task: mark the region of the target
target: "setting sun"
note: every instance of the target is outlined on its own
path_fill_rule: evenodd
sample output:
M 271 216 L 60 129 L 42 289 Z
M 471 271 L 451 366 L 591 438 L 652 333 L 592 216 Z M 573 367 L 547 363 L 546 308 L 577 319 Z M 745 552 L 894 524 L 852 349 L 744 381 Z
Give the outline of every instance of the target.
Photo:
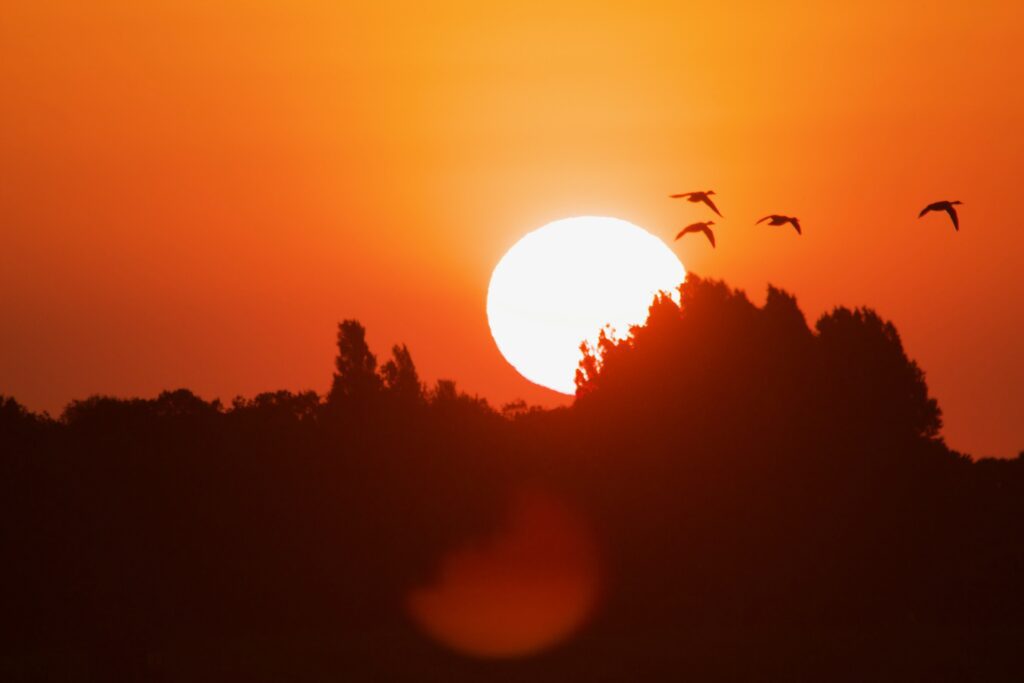
M 493 271 L 488 292 L 487 311 L 491 332 L 503 356 L 525 377 L 535 383 L 568 394 L 574 393 L 574 379 L 582 342 L 595 342 L 601 329 L 607 325 L 620 337 L 645 320 L 649 306 L 658 291 L 673 292 L 685 277 L 684 268 L 673 252 L 659 239 L 627 221 L 606 217 L 582 216 L 551 222 L 520 239 L 504 256 Z

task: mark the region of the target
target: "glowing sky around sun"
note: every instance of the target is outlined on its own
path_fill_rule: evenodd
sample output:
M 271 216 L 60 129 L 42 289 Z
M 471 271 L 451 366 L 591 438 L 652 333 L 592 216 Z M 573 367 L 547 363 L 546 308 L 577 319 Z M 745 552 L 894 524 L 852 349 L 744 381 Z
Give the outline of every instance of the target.
M 566 216 L 608 215 L 638 224 L 668 243 L 685 224 L 715 217 L 718 248 L 685 239 L 671 246 L 691 273 L 725 280 L 761 303 L 768 282 L 795 293 L 810 322 L 836 305 L 869 305 L 894 322 L 942 408 L 949 445 L 976 454 L 1016 456 L 1024 417 L 1024 278 L 1020 278 L 1020 178 L 1024 176 L 1024 3 L 1005 0 L 829 3 L 710 0 L 633 2 L 393 2 L 134 0 L 6 0 L 0 11 L 0 392 L 57 414 L 68 401 L 95 393 L 150 396 L 183 385 L 212 400 L 279 389 L 328 390 L 338 320 L 357 317 L 377 353 L 406 342 L 425 381 L 447 376 L 498 405 L 519 398 L 551 407 L 568 400 L 521 377 L 494 345 L 485 309 L 493 266 L 526 231 Z M 937 199 L 963 199 L 961 232 L 916 212 Z M 800 216 L 804 237 L 753 229 L 753 221 L 769 212 Z M 712 188 L 724 219 L 665 195 Z

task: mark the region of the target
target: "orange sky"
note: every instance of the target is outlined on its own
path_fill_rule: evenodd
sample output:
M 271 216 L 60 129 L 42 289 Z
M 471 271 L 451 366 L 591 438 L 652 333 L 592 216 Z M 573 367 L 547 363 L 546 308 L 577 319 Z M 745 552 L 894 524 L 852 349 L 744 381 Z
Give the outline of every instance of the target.
M 529 384 L 503 361 L 489 336 L 483 303 L 491 268 L 523 232 L 565 215 L 602 214 L 628 219 L 670 240 L 674 229 L 705 214 L 664 198 L 669 191 L 716 188 L 724 215 L 714 253 L 699 239 L 677 247 L 687 270 L 725 279 L 761 302 L 768 281 L 793 291 L 812 320 L 832 304 L 869 305 L 895 321 L 944 410 L 949 444 L 976 454 L 1014 455 L 1024 447 L 1024 288 L 1019 277 L 1024 231 L 1015 213 L 1024 169 L 1024 11 L 1020 2 L 693 3 L 422 3 L 264 2 L 5 0 L 0 6 L 0 389 L 36 409 L 58 410 L 69 399 L 95 393 L 151 395 L 166 387 L 189 386 L 208 399 L 280 388 L 328 388 L 336 320 L 357 316 L 377 350 L 406 341 L 426 379 L 447 376 L 499 403 L 517 397 L 552 404 L 555 395 Z M 959 235 L 941 217 L 915 218 L 922 205 L 941 198 L 964 200 Z M 806 227 L 803 238 L 749 225 L 766 212 L 796 213 Z

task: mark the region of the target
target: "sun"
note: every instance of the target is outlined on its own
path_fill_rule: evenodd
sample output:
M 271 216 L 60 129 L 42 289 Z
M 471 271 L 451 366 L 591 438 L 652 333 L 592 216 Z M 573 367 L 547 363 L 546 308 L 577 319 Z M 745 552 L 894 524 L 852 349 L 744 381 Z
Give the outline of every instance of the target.
M 555 221 L 525 235 L 507 252 L 494 269 L 488 290 L 487 314 L 492 336 L 505 359 L 528 380 L 565 394 L 575 394 L 575 372 L 581 357 L 580 346 L 583 341 L 595 342 L 601 329 L 609 325 L 617 336 L 625 336 L 631 326 L 645 321 L 651 301 L 660 290 L 678 295 L 677 288 L 686 275 L 682 263 L 663 241 L 632 223 L 611 217 L 581 216 Z

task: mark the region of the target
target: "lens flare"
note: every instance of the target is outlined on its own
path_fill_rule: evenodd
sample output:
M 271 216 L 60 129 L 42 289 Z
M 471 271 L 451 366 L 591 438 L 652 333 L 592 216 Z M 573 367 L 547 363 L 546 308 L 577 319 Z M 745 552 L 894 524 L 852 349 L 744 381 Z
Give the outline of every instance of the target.
M 592 534 L 584 520 L 557 498 L 537 491 L 526 491 L 514 498 L 506 527 L 486 543 L 456 550 L 443 557 L 434 583 L 411 592 L 408 602 L 410 614 L 423 631 L 439 642 L 463 654 L 484 658 L 505 658 L 526 656 L 544 650 L 568 638 L 588 619 L 597 601 L 599 589 L 599 560 Z

